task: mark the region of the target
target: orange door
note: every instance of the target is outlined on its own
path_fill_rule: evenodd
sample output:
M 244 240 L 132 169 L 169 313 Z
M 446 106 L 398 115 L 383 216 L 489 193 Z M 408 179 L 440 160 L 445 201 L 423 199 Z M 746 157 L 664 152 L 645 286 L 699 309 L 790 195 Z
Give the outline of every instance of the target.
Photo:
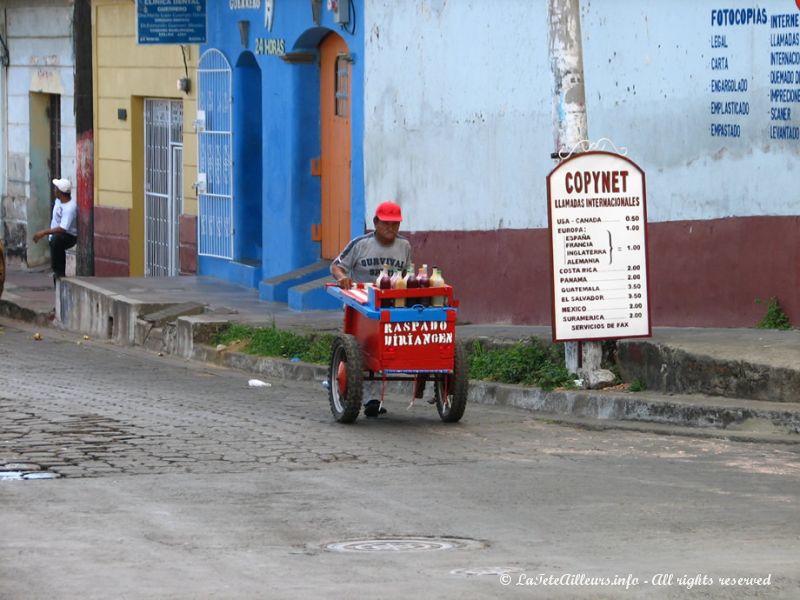
M 350 188 L 351 142 L 350 115 L 351 111 L 350 86 L 351 63 L 346 42 L 335 33 L 331 33 L 323 41 L 320 47 L 321 147 L 320 167 L 321 177 L 321 258 L 334 259 L 350 239 Z

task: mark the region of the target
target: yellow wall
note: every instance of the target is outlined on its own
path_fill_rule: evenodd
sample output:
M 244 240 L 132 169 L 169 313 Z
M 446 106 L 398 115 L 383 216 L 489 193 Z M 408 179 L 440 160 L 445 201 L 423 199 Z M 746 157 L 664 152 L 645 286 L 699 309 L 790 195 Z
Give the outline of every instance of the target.
M 136 40 L 136 3 L 130 0 L 92 0 L 92 7 L 95 180 L 94 199 L 97 206 L 130 209 L 130 272 L 131 276 L 144 275 L 144 202 L 143 175 L 144 149 L 143 98 L 169 98 L 183 101 L 183 137 L 184 153 L 183 178 L 184 214 L 197 215 L 197 196 L 192 184 L 196 179 L 197 138 L 192 124 L 196 113 L 196 72 L 199 50 L 197 46 L 184 46 L 191 90 L 188 95 L 178 91 L 176 85 L 178 79 L 186 76 L 183 54 L 179 45 L 137 45 Z M 127 110 L 127 120 L 117 119 L 118 108 Z

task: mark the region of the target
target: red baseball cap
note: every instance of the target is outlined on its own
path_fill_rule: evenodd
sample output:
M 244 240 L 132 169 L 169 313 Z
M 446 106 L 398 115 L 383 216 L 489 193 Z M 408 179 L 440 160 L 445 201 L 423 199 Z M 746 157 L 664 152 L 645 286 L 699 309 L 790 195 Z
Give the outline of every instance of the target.
M 400 206 L 394 202 L 390 201 L 384 201 L 377 206 L 375 216 L 382 221 L 393 222 L 402 222 L 402 215 Z

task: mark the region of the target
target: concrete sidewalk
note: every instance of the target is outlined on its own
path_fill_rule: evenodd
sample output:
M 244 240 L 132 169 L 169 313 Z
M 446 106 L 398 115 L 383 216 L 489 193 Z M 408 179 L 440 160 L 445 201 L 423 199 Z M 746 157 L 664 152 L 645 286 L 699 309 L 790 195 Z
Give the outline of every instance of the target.
M 622 340 L 617 342 L 617 361 L 624 380 L 644 382 L 647 392 L 633 393 L 622 390 L 544 392 L 538 389 L 478 382 L 471 383 L 470 401 L 514 405 L 532 410 L 552 419 L 592 427 L 622 427 L 746 439 L 767 439 L 784 442 L 800 441 L 800 330 L 783 331 L 742 329 L 656 328 L 651 338 Z M 48 271 L 11 270 L 7 272 L 4 295 L 0 299 L 0 316 L 46 325 L 50 324 L 98 338 L 254 371 L 292 377 L 326 379 L 325 368 L 217 351 L 206 344 L 212 332 L 229 322 L 276 327 L 301 333 L 341 331 L 342 311 L 292 312 L 286 304 L 260 301 L 257 291 L 207 277 L 137 278 L 65 278 L 55 291 Z M 533 336 L 550 341 L 551 328 L 489 324 L 458 325 L 458 337 L 463 340 L 481 339 L 490 344 L 509 343 Z

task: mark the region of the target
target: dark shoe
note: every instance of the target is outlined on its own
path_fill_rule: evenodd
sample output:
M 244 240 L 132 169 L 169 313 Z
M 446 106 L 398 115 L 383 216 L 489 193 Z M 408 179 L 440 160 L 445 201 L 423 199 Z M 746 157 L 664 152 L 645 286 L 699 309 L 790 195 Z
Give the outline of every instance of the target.
M 386 414 L 387 410 L 381 406 L 380 400 L 374 399 L 367 402 L 364 406 L 364 413 L 366 417 L 376 417 L 380 414 Z

